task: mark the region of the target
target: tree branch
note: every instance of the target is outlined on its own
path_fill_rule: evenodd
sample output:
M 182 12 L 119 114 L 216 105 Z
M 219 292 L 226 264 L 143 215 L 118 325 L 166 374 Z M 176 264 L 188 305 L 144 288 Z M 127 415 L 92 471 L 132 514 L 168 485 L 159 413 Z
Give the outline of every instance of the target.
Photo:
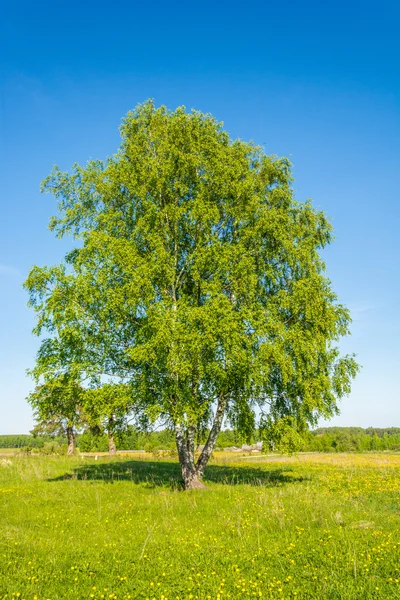
M 217 407 L 212 426 L 206 443 L 203 450 L 200 455 L 196 464 L 196 471 L 200 479 L 203 475 L 204 471 L 215 445 L 216 440 L 219 433 L 220 432 L 227 403 L 227 397 L 222 395 L 218 399 Z

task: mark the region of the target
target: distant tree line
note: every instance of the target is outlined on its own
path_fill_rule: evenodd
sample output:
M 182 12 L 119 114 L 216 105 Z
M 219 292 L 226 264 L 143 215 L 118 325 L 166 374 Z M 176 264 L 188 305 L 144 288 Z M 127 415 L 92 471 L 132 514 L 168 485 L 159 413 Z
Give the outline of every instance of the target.
M 176 449 L 175 434 L 171 429 L 163 429 L 159 431 L 142 431 L 129 424 L 124 431 L 119 431 L 114 438 L 118 450 L 144 450 L 150 452 L 160 450 L 167 450 L 171 451 Z M 40 449 L 52 445 L 66 446 L 66 435 L 59 434 L 57 428 L 51 433 L 41 427 L 35 427 L 31 434 L 11 435 L 0 435 L 0 448 L 25 448 Z M 77 434 L 76 439 L 77 446 L 81 452 L 109 452 L 109 438 L 107 434 L 88 427 L 83 433 Z M 245 441 L 239 433 L 231 430 L 222 430 L 218 438 L 218 448 L 224 448 L 236 445 L 240 445 Z M 204 432 L 205 439 L 208 432 Z
M 29 447 L 33 449 L 44 447 L 46 443 L 61 445 L 65 445 L 65 440 L 64 436 L 37 436 L 30 434 L 20 434 L 16 435 L 0 435 L 0 448 L 25 448 Z
M 369 428 L 365 429 L 357 427 L 327 427 L 314 430 L 306 434 L 302 451 L 327 452 L 361 452 L 391 450 L 400 450 L 400 428 Z
M 357 427 L 326 427 L 304 433 L 303 443 L 299 445 L 298 450 L 308 452 L 362 452 L 391 450 L 400 451 L 400 428 L 369 428 L 365 429 Z M 150 452 L 161 450 L 175 451 L 176 447 L 175 436 L 173 431 L 169 429 L 147 432 L 141 431 L 133 426 L 128 426 L 125 430 L 118 433 L 115 439 L 117 450 L 143 450 Z M 56 432 L 52 434 L 44 433 L 35 429 L 31 434 L 21 435 L 0 435 L 0 448 L 15 448 L 50 449 L 59 446 L 66 446 L 65 436 L 60 435 Z M 80 452 L 109 452 L 109 436 L 105 433 L 99 433 L 89 428 L 75 438 Z M 223 449 L 234 446 L 240 446 L 246 441 L 240 433 L 229 429 L 221 431 L 217 439 L 216 448 Z M 250 442 L 258 441 L 258 436 L 256 431 Z

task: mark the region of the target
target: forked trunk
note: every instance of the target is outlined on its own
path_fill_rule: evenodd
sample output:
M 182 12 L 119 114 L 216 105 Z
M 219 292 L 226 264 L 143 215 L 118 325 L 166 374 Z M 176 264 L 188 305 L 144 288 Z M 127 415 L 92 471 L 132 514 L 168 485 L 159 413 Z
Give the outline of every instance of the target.
M 186 430 L 179 424 L 175 425 L 175 430 L 177 449 L 182 472 L 182 476 L 185 490 L 198 489 L 203 489 L 206 487 L 202 482 L 204 471 L 215 446 L 216 440 L 221 428 L 226 405 L 226 399 L 221 397 L 218 401 L 217 408 L 211 430 L 204 448 L 196 464 L 194 460 L 195 434 L 195 425 L 190 425 Z
M 67 442 L 68 446 L 67 451 L 67 455 L 73 455 L 75 451 L 75 437 L 74 433 L 73 428 L 72 426 L 68 426 L 66 431 L 67 435 Z

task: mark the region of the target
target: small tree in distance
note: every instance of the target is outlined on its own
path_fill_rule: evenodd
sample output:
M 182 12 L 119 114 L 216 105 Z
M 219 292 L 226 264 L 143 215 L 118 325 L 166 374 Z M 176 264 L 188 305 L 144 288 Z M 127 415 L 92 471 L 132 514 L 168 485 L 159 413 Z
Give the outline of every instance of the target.
M 38 385 L 35 389 L 28 397 L 28 401 L 31 405 L 33 409 L 35 418 L 38 422 L 44 424 L 50 429 L 55 429 L 59 432 L 65 434 L 67 438 L 67 454 L 72 455 L 75 450 L 75 437 L 76 431 L 82 424 L 82 402 L 84 391 L 78 382 L 71 375 L 66 374 L 49 380 L 42 384 Z
M 109 443 L 109 454 L 115 454 L 117 450 L 115 438 L 118 433 L 126 429 L 128 415 L 133 411 L 132 398 L 129 387 L 121 383 L 105 383 L 95 388 L 86 390 L 83 399 L 83 408 L 86 422 L 92 429 L 98 427 L 99 431 L 104 431 L 107 435 Z
M 323 213 L 316 211 L 309 202 L 299 204 L 294 198 L 289 160 L 267 156 L 259 146 L 233 139 L 211 115 L 179 108 L 171 112 L 148 101 L 127 115 L 121 128 L 122 144 L 117 154 L 106 161 L 90 161 L 84 168 L 76 164 L 70 174 L 55 168 L 42 187 L 58 199 L 59 212 L 50 225 L 59 237 L 70 234 L 80 242 L 59 267 L 33 268 L 25 284 L 38 315 L 38 332 L 46 328 L 58 338 L 39 351 L 38 361 L 50 361 L 51 348 L 61 344 L 85 372 L 101 378 L 107 375 L 129 382 L 133 399 L 151 420 L 163 419 L 174 431 L 185 489 L 203 487 L 202 478 L 224 419 L 237 429 L 250 434 L 260 416 L 262 429 L 275 441 L 280 432 L 288 441 L 288 434 L 338 412 L 337 401 L 348 392 L 358 366 L 352 356 L 340 357 L 336 342 L 349 332 L 350 313 L 339 303 L 326 276 L 319 251 L 331 241 L 331 227 Z M 195 457 L 196 435 L 208 427 L 209 435 L 199 456 Z

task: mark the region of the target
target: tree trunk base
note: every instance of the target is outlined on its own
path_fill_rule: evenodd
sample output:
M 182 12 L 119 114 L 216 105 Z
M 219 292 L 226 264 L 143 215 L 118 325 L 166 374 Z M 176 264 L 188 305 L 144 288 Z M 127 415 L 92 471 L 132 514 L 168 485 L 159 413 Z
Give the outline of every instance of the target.
M 75 437 L 73 429 L 70 425 L 67 428 L 67 444 L 68 442 L 67 455 L 69 456 L 73 455 L 75 452 Z
M 111 455 L 115 455 L 117 451 L 116 445 L 113 433 L 111 429 L 109 429 L 109 435 L 108 433 L 109 441 L 109 454 Z M 111 426 L 111 422 L 110 420 L 110 424 Z
M 116 446 L 114 442 L 109 444 L 109 454 L 111 455 L 115 455 L 117 452 Z
M 185 490 L 190 490 L 207 489 L 207 488 L 203 482 L 197 477 L 193 477 L 188 480 L 184 480 L 184 486 Z

